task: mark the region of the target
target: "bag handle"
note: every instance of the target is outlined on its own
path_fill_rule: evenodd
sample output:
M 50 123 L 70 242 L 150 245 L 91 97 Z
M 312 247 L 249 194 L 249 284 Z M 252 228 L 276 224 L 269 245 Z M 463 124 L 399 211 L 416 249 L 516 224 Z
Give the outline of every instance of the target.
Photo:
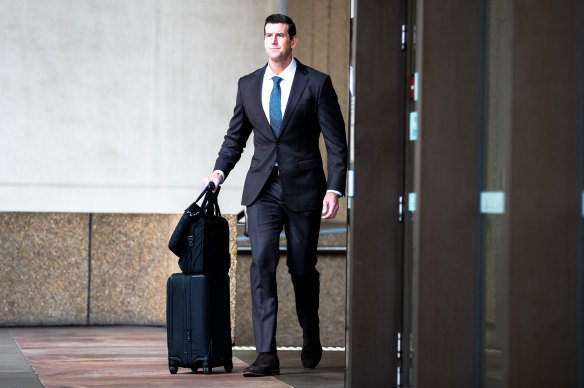
M 209 192 L 209 198 L 208 202 L 205 207 L 203 207 L 205 213 L 217 216 L 221 216 L 221 214 L 218 202 L 218 197 L 221 187 L 220 185 L 214 193 L 211 188 Z M 212 182 L 210 184 L 214 186 Z
M 206 212 L 209 202 L 210 197 L 215 186 L 213 182 L 210 182 L 200 194 L 197 198 L 185 211 L 188 215 L 192 217 L 198 215 L 200 211 Z M 192 213 L 193 210 L 198 207 L 197 204 L 203 197 L 203 201 L 197 212 Z

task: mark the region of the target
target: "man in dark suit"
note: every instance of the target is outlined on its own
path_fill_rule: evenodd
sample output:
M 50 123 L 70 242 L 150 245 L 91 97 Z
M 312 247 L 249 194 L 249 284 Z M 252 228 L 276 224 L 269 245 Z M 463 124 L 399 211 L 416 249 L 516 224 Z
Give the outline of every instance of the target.
M 330 77 L 302 64 L 291 56 L 298 41 L 294 22 L 284 14 L 269 15 L 264 26 L 264 42 L 269 64 L 239 79 L 235 109 L 212 174 L 202 180 L 205 185 L 212 181 L 217 186 L 222 183 L 239 160 L 250 134 L 254 132 L 254 153 L 243 189 L 242 205 L 246 206 L 253 261 L 250 270 L 254 335 L 258 356 L 255 362 L 244 370 L 244 376 L 265 376 L 279 373 L 279 362 L 276 352 L 276 319 L 278 304 L 276 285 L 276 269 L 279 258 L 279 236 L 284 228 L 287 241 L 287 263 L 294 287 L 297 314 L 303 333 L 302 366 L 313 369 L 320 361 L 322 354 L 319 332 L 319 273 L 316 268 L 316 253 L 321 219 L 334 219 L 338 210 L 338 197 L 342 196 L 345 190 L 347 149 L 344 122 Z M 325 177 L 319 146 L 319 136 L 323 133 L 327 152 L 328 181 Z

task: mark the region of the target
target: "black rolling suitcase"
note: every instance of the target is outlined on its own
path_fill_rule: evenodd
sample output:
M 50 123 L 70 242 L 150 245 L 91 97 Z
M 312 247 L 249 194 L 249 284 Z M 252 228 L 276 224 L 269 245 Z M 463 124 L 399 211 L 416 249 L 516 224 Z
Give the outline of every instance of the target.
M 213 367 L 223 366 L 226 372 L 233 370 L 230 318 L 230 307 L 229 276 L 225 274 L 203 274 L 189 275 L 182 273 L 172 274 L 167 283 L 167 334 L 169 369 L 172 374 L 177 373 L 179 367 L 190 368 L 195 372 L 202 367 L 204 374 L 210 374 Z

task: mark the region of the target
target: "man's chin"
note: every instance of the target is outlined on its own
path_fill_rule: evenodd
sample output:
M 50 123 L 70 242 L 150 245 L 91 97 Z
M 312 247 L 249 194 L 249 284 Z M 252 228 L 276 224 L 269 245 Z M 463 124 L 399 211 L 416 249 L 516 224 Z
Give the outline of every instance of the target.
M 276 63 L 285 63 L 290 60 L 291 60 L 291 57 L 287 57 L 282 55 L 269 55 L 268 57 L 271 62 Z

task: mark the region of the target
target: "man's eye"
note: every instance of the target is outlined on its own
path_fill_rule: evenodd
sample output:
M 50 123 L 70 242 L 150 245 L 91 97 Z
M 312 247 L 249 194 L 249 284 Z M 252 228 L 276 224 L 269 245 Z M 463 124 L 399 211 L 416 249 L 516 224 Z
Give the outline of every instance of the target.
M 283 33 L 277 33 L 275 36 L 279 39 L 284 38 L 285 36 L 285 34 Z M 266 33 L 265 36 L 265 38 L 273 38 L 274 34 L 270 33 Z

